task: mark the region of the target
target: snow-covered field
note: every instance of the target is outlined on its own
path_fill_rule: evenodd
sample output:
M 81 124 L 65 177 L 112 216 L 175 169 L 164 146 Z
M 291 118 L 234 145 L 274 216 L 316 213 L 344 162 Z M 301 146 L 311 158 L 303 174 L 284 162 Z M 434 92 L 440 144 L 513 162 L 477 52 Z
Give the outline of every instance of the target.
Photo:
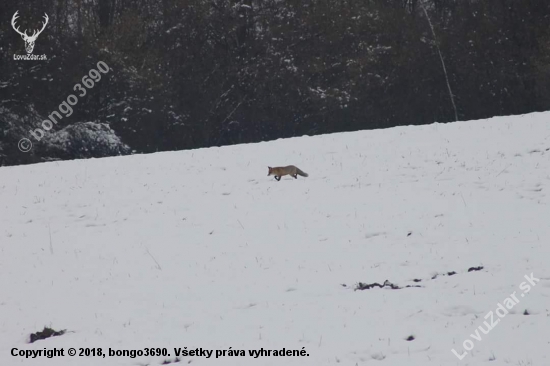
M 158 365 L 176 360 L 175 348 L 213 350 L 212 357 L 186 356 L 174 365 L 394 365 L 398 366 L 481 365 L 549 366 L 550 360 L 550 112 L 486 120 L 296 138 L 263 143 L 135 156 L 0 168 L 0 365 Z M 151 347 L 166 348 L 170 356 L 112 357 L 67 357 L 69 347 L 129 350 Z M 295 164 L 310 175 L 307 179 L 283 177 L 280 182 L 267 175 L 267 166 Z M 25 359 L 11 352 L 64 348 L 65 357 Z M 305 350 L 307 356 L 249 357 L 249 350 Z M 29 344 L 28 336 L 46 326 L 68 333 Z M 358 282 L 382 284 L 386 279 L 397 286 L 422 286 L 398 289 L 381 288 L 353 291 Z M 518 302 L 502 319 L 495 312 L 514 291 Z M 486 334 L 477 330 L 491 311 L 497 325 Z M 520 287 L 530 273 L 538 280 L 527 294 Z M 451 350 L 464 355 L 464 346 L 473 348 L 460 360 Z M 468 272 L 468 268 L 480 266 L 484 269 Z

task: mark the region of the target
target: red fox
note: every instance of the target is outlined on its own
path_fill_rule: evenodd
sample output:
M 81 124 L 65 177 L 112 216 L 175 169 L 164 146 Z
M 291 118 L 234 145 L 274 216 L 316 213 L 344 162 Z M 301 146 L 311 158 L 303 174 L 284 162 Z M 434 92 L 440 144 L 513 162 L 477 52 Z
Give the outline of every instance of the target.
M 304 172 L 295 166 L 291 165 L 284 167 L 268 167 L 268 176 L 273 175 L 274 175 L 276 180 L 280 181 L 281 177 L 286 175 L 290 175 L 296 179 L 297 179 L 297 175 L 303 176 L 304 177 L 308 177 L 308 174 Z

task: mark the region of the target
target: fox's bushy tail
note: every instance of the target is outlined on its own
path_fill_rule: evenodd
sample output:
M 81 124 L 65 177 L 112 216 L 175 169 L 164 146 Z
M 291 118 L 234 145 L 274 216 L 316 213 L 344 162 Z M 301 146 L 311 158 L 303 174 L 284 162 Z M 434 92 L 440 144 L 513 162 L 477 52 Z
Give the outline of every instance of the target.
M 301 176 L 306 177 L 308 177 L 308 174 L 304 172 L 298 168 L 296 168 L 296 173 Z

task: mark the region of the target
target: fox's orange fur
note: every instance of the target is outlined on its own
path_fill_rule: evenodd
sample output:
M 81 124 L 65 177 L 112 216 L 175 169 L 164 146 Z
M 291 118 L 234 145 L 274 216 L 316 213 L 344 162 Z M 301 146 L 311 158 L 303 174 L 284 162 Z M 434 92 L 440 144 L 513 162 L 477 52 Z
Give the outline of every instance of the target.
M 304 177 L 308 177 L 308 174 L 304 172 L 295 166 L 291 165 L 283 167 L 268 167 L 268 176 L 273 175 L 274 175 L 276 180 L 280 181 L 281 177 L 287 175 L 289 175 L 297 179 L 297 175 L 303 176 Z

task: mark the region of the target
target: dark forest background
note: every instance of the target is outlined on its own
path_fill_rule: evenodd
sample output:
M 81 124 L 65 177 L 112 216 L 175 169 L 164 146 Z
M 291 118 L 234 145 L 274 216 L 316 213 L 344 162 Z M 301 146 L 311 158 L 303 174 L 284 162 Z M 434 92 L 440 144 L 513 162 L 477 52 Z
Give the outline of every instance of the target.
M 453 121 L 550 110 L 550 1 L 544 0 L 240 0 L 50 0 L 38 1 L 2 0 L 0 6 L 0 166 L 55 160 L 184 149 L 261 141 L 295 136 Z M 74 87 L 100 60 L 111 68 L 72 108 L 75 113 L 62 119 L 38 142 L 28 132 L 40 127 L 43 120 L 74 92 Z M 22 29 L 40 29 L 45 12 L 50 20 L 35 44 L 34 55 L 47 54 L 47 61 L 15 61 L 12 54 L 26 54 L 22 38 L 11 28 L 11 18 L 18 9 L 17 25 Z M 19 152 L 18 141 L 25 136 L 35 144 L 29 153 Z

